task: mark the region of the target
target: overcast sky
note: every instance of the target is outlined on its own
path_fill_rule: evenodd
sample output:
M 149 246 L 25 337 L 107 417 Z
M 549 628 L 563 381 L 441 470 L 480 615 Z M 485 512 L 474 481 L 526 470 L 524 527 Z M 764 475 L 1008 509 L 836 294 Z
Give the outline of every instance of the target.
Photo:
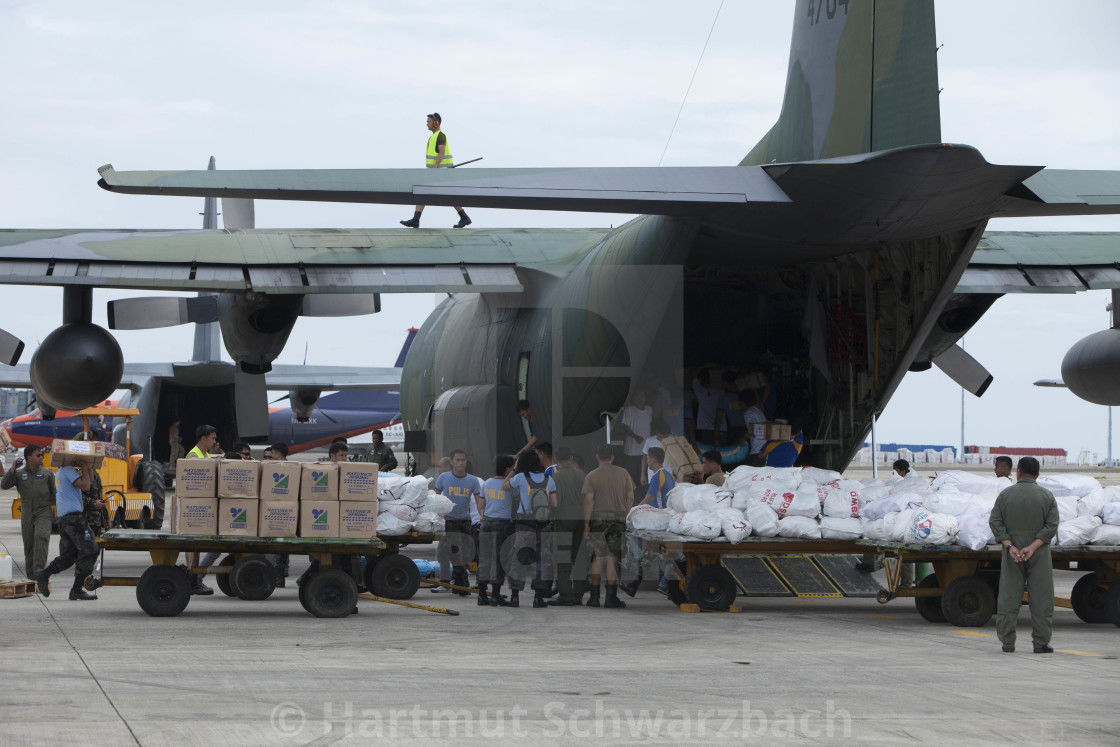
M 212 154 L 225 169 L 420 167 L 426 136 L 424 114 L 440 110 L 457 161 L 482 156 L 487 167 L 734 165 L 775 121 L 781 105 L 793 17 L 792 3 L 726 2 L 663 161 L 662 152 L 720 2 L 541 3 L 196 2 L 188 4 L 101 2 L 0 2 L 0 228 L 199 228 L 200 199 L 119 196 L 96 188 L 97 166 L 111 162 L 118 170 L 203 168 Z M 1120 45 L 1120 4 L 1110 1 L 982 3 L 940 0 L 937 11 L 943 140 L 977 146 L 990 162 L 1120 170 Z M 1108 325 L 1107 291 L 1056 297 L 1003 297 L 965 339 L 965 347 L 994 373 L 995 382 L 981 400 L 966 395 L 966 442 L 990 445 L 1051 446 L 1106 455 L 1107 409 L 1084 403 L 1066 391 L 1031 387 L 1034 379 L 1059 376 L 1062 355 L 1077 340 Z M 410 325 L 419 326 L 434 306 L 433 296 L 384 296 L 381 316 L 343 320 L 300 320 L 280 361 L 323 363 L 390 366 Z M 908 376 L 880 421 L 879 440 L 960 444 L 960 389 L 935 370 Z M 402 207 L 257 202 L 258 227 L 392 227 L 411 212 Z M 61 290 L 0 286 L 0 325 L 29 342 L 24 361 L 60 320 Z M 471 209 L 474 227 L 617 225 L 629 216 Z M 184 328 L 116 333 L 128 360 L 182 360 L 189 357 L 192 331 Z M 1120 218 L 993 221 L 990 230 L 1120 230 Z M 429 208 L 423 224 L 449 227 L 456 218 L 449 208 Z M 97 292 L 94 321 L 105 324 L 105 300 L 137 294 Z

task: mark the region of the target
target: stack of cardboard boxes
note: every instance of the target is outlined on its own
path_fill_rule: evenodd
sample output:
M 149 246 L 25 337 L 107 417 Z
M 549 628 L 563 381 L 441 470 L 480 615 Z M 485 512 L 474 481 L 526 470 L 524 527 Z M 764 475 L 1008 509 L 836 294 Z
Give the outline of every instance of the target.
M 211 459 L 180 459 L 177 463 L 176 489 L 171 514 L 171 533 L 195 535 L 368 539 L 377 535 L 377 465 L 361 463 L 320 463 Z

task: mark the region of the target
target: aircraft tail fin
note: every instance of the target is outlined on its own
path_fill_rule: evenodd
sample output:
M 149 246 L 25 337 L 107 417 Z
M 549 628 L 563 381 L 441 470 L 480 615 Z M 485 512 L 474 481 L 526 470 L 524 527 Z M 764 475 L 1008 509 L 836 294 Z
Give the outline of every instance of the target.
M 740 166 L 822 159 L 941 141 L 933 0 L 797 0 L 784 102 L 778 121 L 741 162 Z
M 408 329 L 408 334 L 397 359 L 394 365 L 395 368 L 402 368 L 404 364 L 407 354 L 419 330 L 413 327 Z

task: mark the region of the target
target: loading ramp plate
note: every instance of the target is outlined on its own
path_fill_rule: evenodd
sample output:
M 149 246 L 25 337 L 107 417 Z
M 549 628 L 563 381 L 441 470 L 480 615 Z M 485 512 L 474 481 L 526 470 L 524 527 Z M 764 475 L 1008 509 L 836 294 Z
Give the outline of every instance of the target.
M 861 560 L 861 556 L 855 555 L 817 555 L 812 558 L 836 587 L 847 597 L 860 597 L 871 598 L 876 597 L 878 591 L 883 588 L 871 573 L 867 573 L 856 570 L 855 564 Z
M 799 597 L 821 598 L 826 597 L 843 597 L 842 593 L 813 561 L 813 557 L 808 555 L 773 555 L 767 557 L 767 561 L 786 585 Z
M 766 561 L 766 556 L 758 555 L 729 555 L 722 555 L 722 564 L 734 577 L 740 590 L 745 596 L 756 597 L 787 597 L 794 596 Z

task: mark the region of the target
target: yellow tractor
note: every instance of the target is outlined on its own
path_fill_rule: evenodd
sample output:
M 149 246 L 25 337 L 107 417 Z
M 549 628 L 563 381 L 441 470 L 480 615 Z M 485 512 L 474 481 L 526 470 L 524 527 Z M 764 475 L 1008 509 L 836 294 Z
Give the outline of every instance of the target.
M 123 448 L 115 444 L 107 444 L 107 454 L 97 472 L 102 484 L 102 499 L 105 504 L 106 520 L 104 526 L 140 528 L 160 528 L 163 522 L 164 508 L 164 480 L 160 465 L 144 458 L 141 454 L 130 455 L 131 447 L 130 437 L 132 418 L 140 414 L 138 410 L 130 408 L 90 407 L 75 413 L 82 418 L 83 432 L 88 437 L 91 419 L 102 422 L 104 418 L 125 418 L 125 443 Z M 12 504 L 12 518 L 19 518 L 21 514 L 21 503 L 17 495 Z M 50 462 L 50 450 L 45 450 L 44 466 L 55 471 Z

